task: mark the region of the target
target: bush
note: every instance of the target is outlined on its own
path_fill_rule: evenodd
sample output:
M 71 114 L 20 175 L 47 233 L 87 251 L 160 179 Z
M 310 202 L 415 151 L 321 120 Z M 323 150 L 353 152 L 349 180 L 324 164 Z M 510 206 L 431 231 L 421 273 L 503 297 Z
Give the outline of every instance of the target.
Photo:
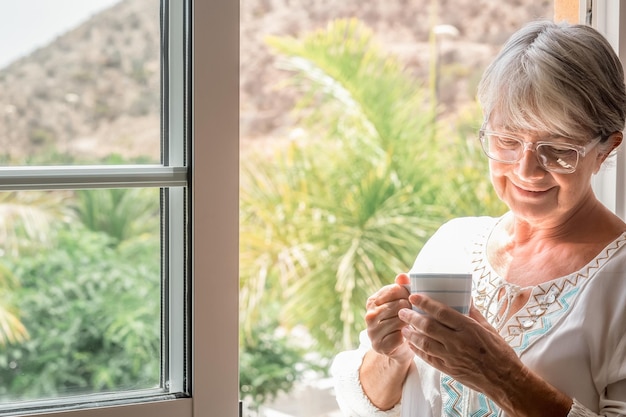
M 292 38 L 271 38 L 267 41 L 285 58 L 283 65 L 294 72 L 293 85 L 304 97 L 297 109 L 300 121 L 299 137 L 276 147 L 274 154 L 249 154 L 242 161 L 241 184 L 240 259 L 242 316 L 249 327 L 262 315 L 263 300 L 283 300 L 281 322 L 290 326 L 304 324 L 318 343 L 317 349 L 329 355 L 356 345 L 358 332 L 364 328 L 363 316 L 367 297 L 384 285 L 391 283 L 397 273 L 408 270 L 421 247 L 438 226 L 452 217 L 500 212 L 502 208 L 488 184 L 487 164 L 474 137 L 465 134 L 466 126 L 456 131 L 437 119 L 431 100 L 423 86 L 404 71 L 397 59 L 382 52 L 375 42 L 369 29 L 356 20 L 339 20 L 330 23 L 327 28 L 298 39 Z M 472 112 L 465 123 L 480 126 L 479 112 Z
M 26 342 L 7 346 L 0 351 L 0 395 L 3 400 L 19 400 L 52 397 L 59 395 L 154 387 L 160 384 L 160 273 L 159 240 L 143 243 L 153 248 L 143 252 L 144 258 L 127 257 L 116 249 L 107 234 L 90 231 L 81 226 L 74 225 L 62 228 L 54 245 L 48 250 L 34 251 L 6 261 L 8 267 L 19 278 L 21 285 L 13 296 L 30 337 Z

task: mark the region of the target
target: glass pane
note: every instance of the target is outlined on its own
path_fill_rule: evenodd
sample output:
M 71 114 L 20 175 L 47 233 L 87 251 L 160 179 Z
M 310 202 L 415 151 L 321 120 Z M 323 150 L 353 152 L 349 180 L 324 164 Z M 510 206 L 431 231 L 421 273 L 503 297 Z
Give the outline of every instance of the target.
M 423 1 L 283 1 L 241 0 L 240 131 L 240 317 L 240 395 L 250 416 L 340 417 L 327 364 L 338 352 L 357 347 L 364 324 L 366 298 L 410 268 L 423 243 L 446 219 L 468 215 L 499 214 L 503 207 L 488 184 L 487 165 L 476 136 L 481 123 L 480 109 L 475 101 L 476 85 L 484 69 L 513 31 L 529 20 L 553 15 L 553 1 L 462 2 L 433 0 Z
M 22 0 L 18 2 L 2 2 L 0 17 L 0 165 L 17 165 L 155 163 L 160 162 L 160 0 Z
M 37 192 L 0 192 L 0 403 L 38 399 L 51 399 L 73 395 L 157 388 L 161 386 L 161 299 L 160 190 L 143 188 Z

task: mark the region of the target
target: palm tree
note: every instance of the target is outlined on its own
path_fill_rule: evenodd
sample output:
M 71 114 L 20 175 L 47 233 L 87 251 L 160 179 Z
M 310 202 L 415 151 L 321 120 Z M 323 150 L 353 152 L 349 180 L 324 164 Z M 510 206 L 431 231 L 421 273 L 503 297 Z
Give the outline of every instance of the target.
M 103 232 L 113 238 L 115 244 L 146 240 L 148 238 L 154 238 L 154 234 L 159 232 L 160 211 L 159 200 L 159 188 L 133 188 L 131 189 L 112 189 L 80 190 L 76 192 L 76 200 L 75 213 L 80 222 L 90 230 Z
M 54 225 L 60 221 L 67 220 L 68 213 L 63 208 L 62 202 L 67 198 L 68 194 L 64 192 L 53 192 L 47 193 L 30 191 L 28 192 L 8 192 L 0 193 L 0 252 L 2 256 L 19 257 L 20 253 L 37 250 L 51 242 L 54 234 Z M 13 294 L 20 282 L 8 268 L 0 263 L 0 345 L 22 342 L 28 338 L 28 332 L 19 319 L 19 313 L 16 309 Z
M 353 346 L 364 324 L 362 320 L 366 298 L 381 286 L 392 282 L 397 273 L 408 270 L 425 241 L 444 220 L 459 214 L 456 208 L 463 198 L 441 195 L 467 171 L 479 170 L 471 178 L 485 183 L 484 168 L 466 160 L 468 148 L 476 155 L 474 143 L 437 124 L 434 112 L 424 88 L 404 70 L 398 60 L 384 53 L 374 40 L 372 32 L 358 20 L 334 20 L 326 28 L 302 38 L 269 38 L 268 43 L 284 57 L 284 68 L 294 72 L 292 85 L 303 96 L 299 106 L 301 137 L 275 149 L 275 155 L 251 154 L 242 159 L 241 186 L 240 254 L 242 320 L 245 325 L 252 326 L 269 300 L 283 300 L 282 322 L 287 325 L 303 324 L 319 344 L 316 348 L 330 353 Z M 485 213 L 494 209 L 481 200 L 472 200 L 470 209 Z

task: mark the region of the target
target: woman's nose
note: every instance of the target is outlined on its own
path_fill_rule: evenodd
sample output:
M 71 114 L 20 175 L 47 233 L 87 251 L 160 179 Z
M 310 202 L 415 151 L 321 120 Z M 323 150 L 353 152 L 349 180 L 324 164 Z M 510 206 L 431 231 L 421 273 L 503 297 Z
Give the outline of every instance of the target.
M 538 157 L 536 150 L 533 146 L 525 146 L 522 155 L 521 159 L 516 163 L 515 167 L 517 175 L 521 178 L 528 179 L 540 178 L 544 175 L 546 171 L 539 162 Z

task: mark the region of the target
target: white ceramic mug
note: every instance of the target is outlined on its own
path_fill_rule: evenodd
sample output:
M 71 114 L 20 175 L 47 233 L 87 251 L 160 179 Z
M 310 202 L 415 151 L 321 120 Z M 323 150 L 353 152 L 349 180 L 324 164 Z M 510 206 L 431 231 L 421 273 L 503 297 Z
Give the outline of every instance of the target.
M 466 315 L 468 314 L 471 301 L 472 275 L 469 273 L 447 273 L 413 272 L 409 274 L 410 280 L 410 292 L 423 294 L 433 299 L 443 303 Z M 415 311 L 422 312 L 422 311 L 414 307 Z

